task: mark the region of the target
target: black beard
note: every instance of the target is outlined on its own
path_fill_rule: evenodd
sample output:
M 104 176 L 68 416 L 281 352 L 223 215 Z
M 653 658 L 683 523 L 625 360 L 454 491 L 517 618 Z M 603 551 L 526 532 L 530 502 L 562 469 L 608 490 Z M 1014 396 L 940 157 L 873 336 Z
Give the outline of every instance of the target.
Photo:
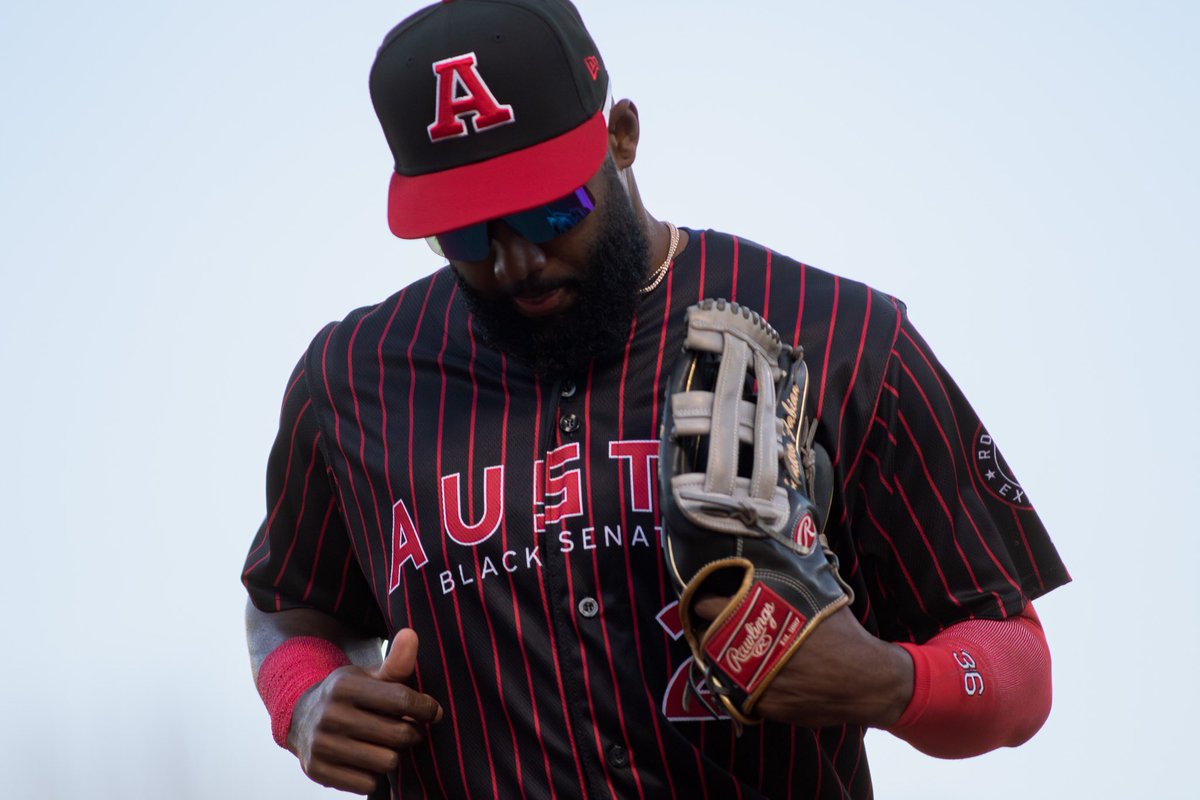
M 593 358 L 621 349 L 627 341 L 640 289 L 645 280 L 649 249 L 648 239 L 617 176 L 615 166 L 608 160 L 602 173 L 608 183 L 599 236 L 589 252 L 584 277 L 562 284 L 574 293 L 575 301 L 563 315 L 545 319 L 531 319 L 521 315 L 510 298 L 490 299 L 473 289 L 454 271 L 466 305 L 473 316 L 478 333 L 485 344 L 525 364 L 540 376 L 553 380 L 579 374 Z

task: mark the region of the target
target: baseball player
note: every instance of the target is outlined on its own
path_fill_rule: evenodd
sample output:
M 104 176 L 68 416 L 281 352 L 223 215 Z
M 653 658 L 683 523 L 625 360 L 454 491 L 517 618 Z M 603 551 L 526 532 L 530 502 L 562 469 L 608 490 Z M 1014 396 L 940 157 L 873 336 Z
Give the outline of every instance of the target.
M 1050 710 L 1049 651 L 1030 601 L 1070 580 L 1025 493 L 977 416 L 894 298 L 726 233 L 678 226 L 650 215 L 633 176 L 640 131 L 636 106 L 610 100 L 606 66 L 574 7 L 564 0 L 452 0 L 418 11 L 386 35 L 370 75 L 372 99 L 395 160 L 388 202 L 389 227 L 400 238 L 427 238 L 444 265 L 383 301 L 322 328 L 302 356 L 285 388 L 279 432 L 267 466 L 267 514 L 245 560 L 250 657 L 276 739 L 319 784 L 381 797 L 870 797 L 873 789 L 862 737 L 868 726 L 886 729 L 936 757 L 962 757 L 1022 743 L 1036 732 Z M 754 710 L 766 721 L 744 726 L 711 701 L 712 686 L 694 679 L 677 598 L 664 559 L 658 458 L 667 385 L 684 343 L 687 308 L 706 298 L 725 298 L 758 315 L 809 364 L 808 407 L 833 477 L 823 531 L 853 600 L 828 616 L 780 669 Z M 695 609 L 704 618 L 721 615 L 727 598 L 707 597 Z

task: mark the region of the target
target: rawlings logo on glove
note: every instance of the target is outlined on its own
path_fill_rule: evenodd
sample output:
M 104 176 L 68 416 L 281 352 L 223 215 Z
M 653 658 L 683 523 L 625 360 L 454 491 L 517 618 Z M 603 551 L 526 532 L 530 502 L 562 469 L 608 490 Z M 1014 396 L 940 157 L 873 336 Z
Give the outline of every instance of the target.
M 739 725 L 759 722 L 752 710 L 775 677 L 816 626 L 852 599 L 836 571 L 836 560 L 822 536 L 823 514 L 812 498 L 829 496 L 831 482 L 828 456 L 812 442 L 815 430 L 805 417 L 807 370 L 801 352 L 794 352 L 759 315 L 728 301 L 710 299 L 688 309 L 685 347 L 668 386 L 661 435 L 660 479 L 668 564 L 680 602 L 680 619 L 693 656 L 692 684 L 702 702 L 711 694 Z M 696 614 L 696 603 L 708 597 L 732 598 L 711 624 Z

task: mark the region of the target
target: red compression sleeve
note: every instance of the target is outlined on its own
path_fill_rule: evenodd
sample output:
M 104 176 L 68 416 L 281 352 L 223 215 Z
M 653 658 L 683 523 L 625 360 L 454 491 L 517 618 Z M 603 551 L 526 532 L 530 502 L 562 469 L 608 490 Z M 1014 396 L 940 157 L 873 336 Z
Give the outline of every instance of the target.
M 1039 621 L 1031 605 L 1019 616 L 1002 621 L 972 620 L 952 625 L 922 645 L 899 643 L 912 657 L 914 665 L 914 694 L 899 720 L 887 730 L 927 754 L 943 758 L 967 758 L 1004 746 L 1016 746 L 1034 736 L 1049 714 L 1051 703 L 1051 669 L 1049 649 Z
M 287 738 L 296 702 L 307 689 L 324 679 L 337 668 L 351 663 L 345 653 L 331 641 L 317 637 L 303 636 L 288 639 L 269 653 L 260 666 L 256 680 L 258 690 L 270 715 L 274 740 L 282 747 L 287 748 Z

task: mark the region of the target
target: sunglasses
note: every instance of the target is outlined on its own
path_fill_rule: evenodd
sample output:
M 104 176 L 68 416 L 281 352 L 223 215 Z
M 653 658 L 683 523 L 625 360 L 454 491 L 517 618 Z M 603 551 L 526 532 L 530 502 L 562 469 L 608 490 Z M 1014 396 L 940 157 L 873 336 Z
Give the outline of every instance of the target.
M 594 199 L 585 187 L 580 187 L 570 194 L 552 202 L 524 211 L 504 216 L 500 218 L 520 236 L 532 243 L 541 244 L 562 235 L 581 222 L 594 208 Z M 449 260 L 466 261 L 478 261 L 488 258 L 490 251 L 489 221 L 476 224 L 427 237 L 426 241 L 436 254 Z

